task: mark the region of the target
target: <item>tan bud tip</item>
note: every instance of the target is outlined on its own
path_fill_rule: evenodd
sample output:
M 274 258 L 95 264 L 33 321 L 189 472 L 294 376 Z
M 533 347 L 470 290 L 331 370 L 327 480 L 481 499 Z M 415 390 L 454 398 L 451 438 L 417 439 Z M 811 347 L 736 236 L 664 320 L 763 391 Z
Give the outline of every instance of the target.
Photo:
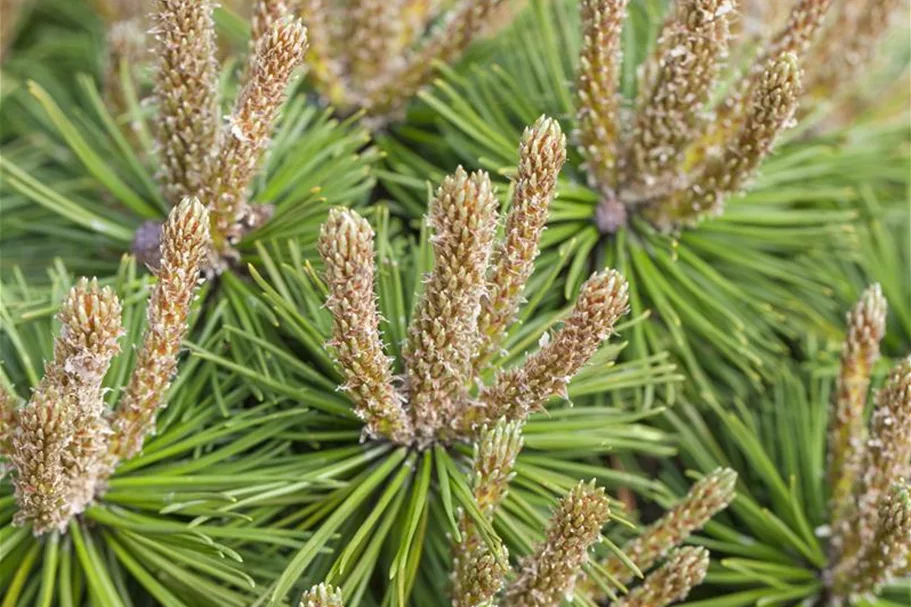
M 347 275 L 356 269 L 351 264 L 354 260 L 367 261 L 373 262 L 373 244 L 374 233 L 368 222 L 355 211 L 344 208 L 337 207 L 330 210 L 328 218 L 321 227 L 318 248 L 320 254 L 328 269 L 334 275 Z
M 598 319 L 592 326 L 602 331 L 600 339 L 606 338 L 616 322 L 628 310 L 629 286 L 627 281 L 617 270 L 607 269 L 592 275 L 583 285 L 576 304 L 576 309 L 587 311 L 594 314 L 593 320 Z
M 341 590 L 329 584 L 321 583 L 311 588 L 303 594 L 298 607 L 344 607 Z
M 175 264 L 188 270 L 193 267 L 197 272 L 207 254 L 210 241 L 210 230 L 209 213 L 205 206 L 195 197 L 183 198 L 180 204 L 171 211 L 164 225 L 161 241 L 161 252 L 163 263 Z
M 81 278 L 75 286 L 71 288 L 61 305 L 57 318 L 63 326 L 59 340 L 65 345 L 64 356 L 88 356 L 92 357 L 108 353 L 112 356 L 120 350 L 116 340 L 123 334 L 121 312 L 121 302 L 111 287 L 100 287 L 96 279 Z M 68 364 L 63 360 L 59 360 L 59 364 Z

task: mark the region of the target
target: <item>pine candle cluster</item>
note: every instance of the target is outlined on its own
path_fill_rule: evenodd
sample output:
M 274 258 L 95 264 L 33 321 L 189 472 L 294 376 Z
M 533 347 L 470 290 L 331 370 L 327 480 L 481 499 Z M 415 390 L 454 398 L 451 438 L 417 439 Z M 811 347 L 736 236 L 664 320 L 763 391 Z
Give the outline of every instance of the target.
M 427 445 L 474 435 L 481 427 L 502 418 L 521 421 L 554 396 L 561 395 L 570 380 L 610 334 L 627 305 L 627 282 L 612 269 L 596 274 L 587 281 L 570 316 L 559 331 L 520 367 L 498 372 L 490 385 L 474 390 L 516 316 L 525 283 L 532 269 L 546 214 L 565 155 L 565 139 L 556 122 L 544 116 L 525 132 L 520 149 L 521 160 L 504 239 L 495 245 L 498 203 L 486 172 L 467 173 L 460 169 L 443 181 L 431 205 L 429 217 L 435 261 L 414 315 L 404 351 L 406 373 L 401 387 L 393 382 L 391 362 L 384 353 L 375 299 L 373 233 L 366 221 L 350 209 L 334 209 L 323 227 L 318 248 L 325 265 L 329 296 L 327 304 L 334 318 L 333 339 L 338 364 L 347 380 L 344 389 L 350 394 L 370 436 L 407 444 Z
M 883 339 L 887 306 L 878 284 L 869 288 L 847 316 L 848 334 L 844 342 L 830 425 L 829 446 L 829 477 L 832 488 L 830 562 L 827 572 L 827 581 L 835 606 L 875 591 L 894 576 L 907 573 L 911 548 L 911 502 L 907 480 L 911 474 L 911 356 L 898 362 L 889 373 L 884 386 L 876 395 L 869 427 L 865 427 L 863 417 L 873 364 L 879 356 L 879 343 Z
M 451 579 L 451 605 L 455 607 L 558 607 L 566 597 L 586 596 L 600 603 L 610 599 L 615 607 L 663 607 L 683 599 L 704 579 L 709 563 L 708 550 L 679 546 L 733 500 L 736 474 L 729 470 L 719 470 L 702 479 L 673 509 L 623 548 L 624 558 L 614 556 L 600 564 L 590 562 L 590 549 L 601 541 L 601 529 L 611 519 L 611 500 L 594 483 L 580 482 L 563 497 L 552 516 L 543 540 L 530 555 L 520 560 L 517 571 L 511 571 L 505 547 L 494 555 L 482 538 L 482 530 L 463 513 L 459 520 L 459 536 L 454 539 Z M 475 444 L 472 474 L 474 497 L 479 509 L 489 521 L 505 499 L 517 456 L 523 445 L 521 422 L 500 420 L 495 426 L 482 428 Z M 321 583 L 304 594 L 299 607 L 342 607 L 341 594 Z M 607 586 L 602 588 L 586 575 L 590 567 L 605 571 L 608 579 L 621 588 L 662 561 L 662 565 L 647 575 L 639 586 L 621 598 Z
M 729 50 L 736 11 L 730 0 L 685 0 L 678 3 L 662 28 L 653 54 L 640 68 L 634 119 L 625 122 L 618 85 L 621 60 L 621 33 L 627 8 L 627 0 L 586 0 L 581 3 L 583 40 L 577 77 L 577 137 L 591 186 L 603 195 L 595 217 L 601 231 L 609 234 L 628 222 L 631 213 L 641 213 L 663 231 L 674 231 L 722 211 L 724 199 L 738 192 L 770 150 L 778 134 L 789 125 L 797 107 L 801 88 L 800 56 L 818 26 L 829 0 L 799 1 L 786 28 L 759 57 L 728 98 L 723 100 L 713 117 L 708 103 Z
M 235 246 L 242 237 L 268 219 L 271 207 L 250 203 L 250 187 L 263 162 L 274 126 L 297 68 L 301 65 L 308 45 L 306 30 L 300 21 L 293 19 L 282 3 L 266 0 L 257 1 L 250 56 L 242 85 L 231 112 L 222 124 L 219 91 L 219 69 L 213 17 L 214 4 L 210 1 L 159 0 L 157 13 L 153 14 L 156 58 L 154 97 L 157 106 L 156 125 L 157 155 L 161 164 L 157 178 L 166 200 L 173 205 L 186 196 L 196 196 L 206 204 L 210 212 L 213 255 L 209 263 L 212 270 L 219 271 L 237 258 Z M 157 232 L 156 223 L 139 230 L 133 250 L 154 268 Z
M 379 126 L 402 113 L 406 104 L 434 75 L 435 63 L 453 64 L 474 40 L 511 9 L 509 0 L 461 0 L 446 10 L 444 3 L 421 0 L 347 0 L 340 2 L 321 0 L 299 0 L 299 11 L 311 34 L 311 49 L 307 59 L 310 80 L 326 102 L 342 110 L 364 109 L 374 125 Z M 434 21 L 441 22 L 428 35 L 424 34 Z
M 57 315 L 62 327 L 54 345 L 54 359 L 45 364 L 44 376 L 25 405 L 17 406 L 15 396 L 0 390 L 0 453 L 9 461 L 18 509 L 15 518 L 16 524 L 29 524 L 37 536 L 53 530 L 64 531 L 72 517 L 79 514 L 105 490 L 105 484 L 119 462 L 138 454 L 146 437 L 155 432 L 155 416 L 166 404 L 164 399 L 176 370 L 179 347 L 187 331 L 187 320 L 210 244 L 207 210 L 195 199 L 186 199 L 172 211 L 163 229 L 158 280 L 151 291 L 147 311 L 147 325 L 132 374 L 114 411 L 105 407 L 103 381 L 113 358 L 121 351 L 118 341 L 123 334 L 120 300 L 110 287 L 100 287 L 95 280 L 82 279 L 70 291 Z

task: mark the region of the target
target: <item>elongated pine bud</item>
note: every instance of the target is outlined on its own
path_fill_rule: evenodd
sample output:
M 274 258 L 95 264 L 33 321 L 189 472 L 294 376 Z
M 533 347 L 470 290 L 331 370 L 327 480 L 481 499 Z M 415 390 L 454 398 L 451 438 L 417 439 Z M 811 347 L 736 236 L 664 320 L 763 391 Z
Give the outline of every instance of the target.
M 699 530 L 716 514 L 727 507 L 734 497 L 737 474 L 732 469 L 721 468 L 704 477 L 692 487 L 686 496 L 660 519 L 644 530 L 642 534 L 630 541 L 623 547 L 623 551 L 642 572 L 650 569 L 673 549 L 679 546 L 693 533 Z M 607 572 L 623 583 L 629 583 L 634 575 L 621 560 L 615 556 L 611 556 L 602 563 Z
M 251 56 L 255 54 L 260 43 L 271 31 L 275 27 L 292 14 L 291 8 L 287 0 L 254 0 L 251 20 L 251 34 L 249 42 L 249 52 Z
M 320 583 L 307 591 L 303 594 L 299 603 L 298 607 L 344 607 L 341 591 L 333 586 L 324 583 Z
M 492 14 L 505 0 L 462 0 L 448 14 L 442 27 L 438 29 L 418 51 L 408 56 L 398 69 L 390 70 L 382 82 L 370 90 L 361 104 L 375 119 L 382 120 L 387 119 L 402 111 L 404 106 L 432 77 L 437 62 L 451 64 L 457 61 L 478 35 L 482 33 Z
M 665 607 L 682 600 L 687 597 L 692 588 L 701 584 L 705 577 L 709 564 L 709 554 L 706 549 L 699 547 L 685 547 L 673 551 L 664 565 L 647 576 L 642 584 L 620 600 L 614 603 L 614 607 Z
M 479 341 L 477 324 L 481 298 L 486 287 L 486 274 L 496 229 L 498 203 L 487 174 L 479 171 L 469 176 L 460 166 L 455 174 L 444 179 L 431 206 L 429 221 L 434 230 L 432 241 L 435 261 L 411 324 L 405 354 L 409 399 L 418 438 L 435 438 L 438 429 L 453 424 L 455 413 L 465 396 L 471 376 L 472 360 Z
M 589 556 L 589 549 L 601 538 L 601 529 L 610 517 L 609 499 L 601 488 L 597 488 L 592 484 L 581 482 L 563 498 L 551 519 L 544 543 L 539 546 L 534 554 L 522 560 L 518 577 L 508 588 L 504 607 L 558 607 L 565 596 L 572 594 L 576 579 Z
M 536 353 L 530 356 L 522 366 L 500 372 L 496 377 L 492 386 L 482 391 L 479 405 L 468 409 L 463 420 L 466 431 L 502 417 L 523 421 L 553 396 L 565 396 L 566 386 L 611 334 L 618 319 L 627 312 L 628 294 L 628 282 L 615 270 L 605 270 L 590 277 L 582 287 L 577 302 L 562 328 Z
M 843 559 L 849 557 L 852 551 L 848 548 L 871 546 L 879 524 L 879 507 L 882 497 L 888 490 L 890 486 L 904 477 L 911 461 L 911 356 L 901 361 L 891 370 L 884 386 L 877 396 L 869 437 L 864 450 L 862 463 L 858 468 L 860 475 L 857 491 L 857 507 L 844 530 L 843 543 Z
M 877 508 L 878 523 L 869 540 L 862 545 L 862 549 L 856 558 L 843 562 L 835 569 L 833 591 L 834 596 L 844 600 L 862 597 L 876 591 L 896 574 L 902 573 L 909 564 L 909 551 L 911 551 L 911 496 L 907 482 L 900 482 L 883 492 Z
M 829 431 L 828 446 L 828 482 L 832 491 L 831 508 L 833 525 L 837 528 L 844 516 L 849 515 L 853 505 L 853 488 L 860 473 L 863 460 L 864 426 L 864 410 L 873 366 L 879 358 L 879 344 L 885 334 L 887 303 L 878 284 L 873 284 L 863 295 L 846 317 L 847 333 L 842 349 L 839 372 Z
M 224 256 L 231 256 L 233 246 L 242 234 L 241 220 L 245 214 L 249 189 L 270 141 L 273 128 L 285 99 L 288 87 L 296 70 L 302 63 L 307 46 L 306 30 L 298 20 L 286 20 L 274 25 L 259 42 L 251 61 L 249 80 L 238 97 L 224 134 L 221 148 L 212 168 L 205 192 L 207 205 L 211 212 L 213 249 Z
M 788 126 L 795 110 L 800 92 L 800 71 L 794 54 L 785 54 L 770 61 L 760 84 L 755 92 L 750 110 L 737 134 L 726 144 L 720 156 L 711 159 L 690 185 L 651 207 L 648 211 L 653 223 L 661 229 L 667 231 L 694 224 L 707 216 L 721 214 L 725 198 L 739 191 L 771 149 L 778 134 Z
M 653 72 L 640 95 L 634 127 L 627 147 L 624 165 L 624 187 L 634 196 L 647 192 L 668 179 L 675 179 L 686 147 L 697 137 L 702 119 L 701 112 L 716 81 L 719 70 L 726 60 L 730 38 L 729 23 L 734 10 L 730 0 L 685 0 L 676 5 L 675 15 L 664 28 L 654 55 L 646 64 L 644 71 Z
M 119 298 L 109 287 L 99 288 L 97 282 L 83 279 L 68 293 L 57 316 L 62 326 L 54 347 L 54 359 L 45 365 L 45 373 L 26 405 L 17 411 L 9 438 L 9 461 L 14 471 L 13 482 L 18 509 L 14 519 L 17 524 L 31 523 L 34 534 L 39 535 L 51 530 L 63 530 L 73 515 L 80 513 L 94 496 L 94 489 L 109 430 L 103 416 L 102 381 L 112 359 L 119 351 L 118 339 L 123 333 Z
M 898 15 L 902 15 L 901 0 L 871 0 L 866 2 L 850 1 L 839 3 L 839 13 L 832 24 L 827 27 L 818 44 L 813 58 L 814 70 L 807 90 L 819 98 L 834 96 L 855 82 L 861 68 L 872 59 L 881 40 Z
M 628 0 L 581 0 L 582 31 L 583 35 L 578 71 L 576 78 L 578 131 L 576 135 L 589 177 L 589 185 L 599 190 L 615 190 L 617 183 L 616 167 L 618 160 L 617 146 L 621 136 L 620 119 L 620 95 L 618 88 L 622 43 L 621 35 Z
M 161 245 L 161 263 L 156 282 L 152 289 L 147 309 L 147 325 L 130 380 L 112 417 L 113 434 L 108 452 L 110 473 L 117 461 L 130 458 L 140 452 L 145 438 L 154 432 L 156 413 L 166 405 L 165 397 L 176 371 L 181 343 L 188 331 L 187 320 L 200 283 L 200 271 L 207 257 L 210 245 L 208 211 L 197 199 L 187 198 L 171 211 L 163 229 Z
M 106 30 L 106 54 L 102 82 L 105 105 L 113 117 L 118 118 L 127 112 L 129 106 L 127 92 L 124 88 L 121 71 L 121 67 L 125 67 L 134 85 L 138 86 L 141 68 L 145 66 L 148 50 L 144 24 L 140 18 L 114 22 Z M 127 135 L 132 134 L 127 130 Z
M 474 496 L 480 510 L 490 517 L 503 500 L 508 492 L 508 484 L 513 475 L 513 470 L 516 459 L 523 446 L 523 441 L 521 432 L 522 424 L 517 422 L 508 422 L 501 420 L 492 429 L 482 429 L 477 442 L 473 468 L 474 478 Z
M 103 399 L 103 381 L 113 359 L 120 351 L 118 340 L 123 334 L 121 304 L 113 290 L 108 287 L 99 289 L 96 280 L 89 281 L 83 278 L 69 293 L 62 305 L 58 317 L 63 328 L 58 343 L 67 342 L 63 348 L 55 353 L 55 359 L 62 358 L 66 361 L 63 371 L 66 376 L 65 386 L 61 390 L 73 406 L 67 415 L 74 433 L 64 452 L 63 466 L 68 480 L 67 501 L 72 514 L 79 514 L 94 499 L 107 450 L 110 427 L 105 417 L 105 405 Z
M 305 57 L 305 62 L 308 68 L 307 77 L 326 103 L 343 109 L 354 103 L 346 82 L 341 64 L 336 55 L 337 47 L 333 43 L 330 9 L 324 0 L 300 0 L 299 14 L 307 30 L 309 47 Z
M 401 11 L 401 0 L 353 0 L 349 5 L 346 17 L 350 38 L 345 46 L 348 56 L 348 68 L 353 87 L 358 90 L 369 90 L 386 75 L 391 62 L 396 59 L 395 46 L 402 33 L 403 27 Z
M 199 195 L 209 172 L 220 128 L 215 29 L 212 13 L 214 4 L 209 0 L 158 0 L 158 12 L 154 15 L 157 63 L 154 94 L 158 106 L 156 126 L 158 157 L 161 164 L 158 179 L 162 186 L 164 196 L 171 205 L 176 205 L 185 197 Z
M 333 338 L 331 345 L 335 347 L 338 365 L 346 379 L 345 390 L 355 403 L 355 411 L 365 423 L 368 434 L 375 438 L 386 438 L 401 444 L 408 444 L 414 435 L 411 421 L 405 410 L 401 397 L 393 385 L 392 360 L 385 355 L 379 328 L 380 319 L 375 294 L 374 234 L 367 221 L 351 210 L 336 208 L 331 210 L 321 229 L 318 248 L 326 268 L 325 276 L 329 291 L 327 306 L 333 315 Z
M 504 587 L 506 572 L 500 563 L 506 558 L 497 560 L 483 541 L 469 518 L 462 512 L 459 523 L 462 538 L 453 551 L 452 596 L 452 607 L 477 607 L 481 605 L 491 605 L 495 595 Z M 473 491 L 479 510 L 490 519 L 506 495 L 516 459 L 522 447 L 521 423 L 500 421 L 491 429 L 483 429 L 476 444 L 473 467 L 474 481 Z
M 720 144 L 734 134 L 739 126 L 743 124 L 756 90 L 762 85 L 764 75 L 770 61 L 787 53 L 795 55 L 801 63 L 813 41 L 833 0 L 798 0 L 790 11 L 786 24 L 770 41 L 764 50 L 753 62 L 746 74 L 731 87 L 731 91 L 716 108 L 714 121 L 706 130 L 701 146 L 708 147 Z M 812 69 L 814 74 L 823 69 L 821 62 L 812 62 Z M 706 154 L 704 150 L 692 155 L 702 160 Z
M 565 138 L 556 120 L 541 116 L 533 126 L 525 129 L 519 152 L 519 162 L 510 211 L 506 221 L 504 240 L 495 249 L 491 271 L 487 278 L 487 290 L 481 301 L 481 311 L 478 322 L 481 341 L 474 368 L 479 369 L 496 354 L 501 344 L 503 335 L 515 319 L 525 286 L 534 269 L 534 261 L 539 252 L 538 244 L 546 223 L 550 204 L 555 195 L 557 179 L 566 157 Z
M 6 456 L 9 452 L 9 440 L 16 426 L 17 421 L 18 398 L 5 387 L 0 385 L 0 456 Z
M 507 560 L 506 550 L 504 546 L 499 547 L 502 553 L 499 560 L 495 558 L 486 544 L 474 533 L 471 541 L 460 545 L 453 557 L 452 590 L 452 607 L 496 607 L 496 596 L 504 586 L 507 572 L 499 562 Z

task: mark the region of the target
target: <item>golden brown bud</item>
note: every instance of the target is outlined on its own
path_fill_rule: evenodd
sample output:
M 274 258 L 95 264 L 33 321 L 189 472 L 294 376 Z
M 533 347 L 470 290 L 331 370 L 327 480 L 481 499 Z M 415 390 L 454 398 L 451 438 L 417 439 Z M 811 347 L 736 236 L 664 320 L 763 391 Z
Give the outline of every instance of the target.
M 286 97 L 286 91 L 297 68 L 301 65 L 307 46 L 306 30 L 298 20 L 287 20 L 275 24 L 259 41 L 249 69 L 249 80 L 240 93 L 228 122 L 219 153 L 211 168 L 204 194 L 206 203 L 212 214 L 212 240 L 215 251 L 223 256 L 231 256 L 233 246 L 242 234 L 241 221 L 246 212 L 249 190 L 270 141 L 273 127 Z
M 9 440 L 9 460 L 14 472 L 13 480 L 18 508 L 15 519 L 18 524 L 30 523 L 36 535 L 53 529 L 63 530 L 71 517 L 81 512 L 93 499 L 97 479 L 100 473 L 109 429 L 104 417 L 102 383 L 112 359 L 119 351 L 118 340 L 123 333 L 120 301 L 110 287 L 99 288 L 97 282 L 83 279 L 71 289 L 61 305 L 58 319 L 62 326 L 54 348 L 54 359 L 45 365 L 45 372 L 27 405 L 14 413 Z
M 535 553 L 522 561 L 519 577 L 509 586 L 504 607 L 557 607 L 565 596 L 571 594 L 582 567 L 589 557 L 588 550 L 601 538 L 601 529 L 610 517 L 609 500 L 602 489 L 582 481 L 563 498 L 551 519 L 544 543 L 539 546 Z
M 709 564 L 709 552 L 702 547 L 685 547 L 673 551 L 664 565 L 647 576 L 642 584 L 620 600 L 614 603 L 615 607 L 664 607 L 686 598 L 692 588 L 701 584 L 705 577 Z
M 379 313 L 377 309 L 375 293 L 373 232 L 368 223 L 354 211 L 337 208 L 331 210 L 327 221 L 323 224 L 318 245 L 320 254 L 326 267 L 325 276 L 329 289 L 327 305 L 333 316 L 333 339 L 331 343 L 337 353 L 337 362 L 346 379 L 345 389 L 354 401 L 357 414 L 365 421 L 367 433 L 374 437 L 383 437 L 399 443 L 408 443 L 413 436 L 413 430 L 401 398 L 394 387 L 391 359 L 385 355 L 379 329 Z
M 738 191 L 751 176 L 761 161 L 768 155 L 777 136 L 791 121 L 800 93 L 800 71 L 796 57 L 787 53 L 770 60 L 752 99 L 751 107 L 737 133 L 726 143 L 720 156 L 710 160 L 690 185 L 650 208 L 649 213 L 654 223 L 663 230 L 671 230 L 681 226 L 691 225 L 708 216 L 720 214 L 725 199 Z
M 341 592 L 339 589 L 327 584 L 321 583 L 314 586 L 304 593 L 301 598 L 298 607 L 344 607 Z
M 702 479 L 692 487 L 686 496 L 660 519 L 644 530 L 642 534 L 625 545 L 623 551 L 641 571 L 649 569 L 688 538 L 691 534 L 699 530 L 717 513 L 727 507 L 734 497 L 737 475 L 732 469 L 719 469 Z M 613 555 L 603 563 L 605 570 L 623 583 L 631 581 L 633 574 L 621 560 Z
M 199 195 L 209 172 L 213 153 L 217 146 L 220 121 L 215 31 L 210 0 L 158 0 L 158 12 L 154 15 L 157 62 L 154 95 L 158 106 L 156 128 L 159 161 L 161 165 L 158 177 L 165 197 L 171 205 L 177 205 L 185 197 Z
M 622 38 L 621 33 L 626 12 L 627 0 L 582 0 L 581 5 L 583 40 L 577 76 L 577 115 L 578 131 L 576 135 L 585 163 L 591 186 L 600 189 L 614 189 L 616 185 L 617 148 L 621 133 L 619 112 L 620 98 L 617 88 L 621 61 Z
M 478 322 L 481 341 L 474 368 L 479 369 L 497 353 L 504 333 L 514 320 L 521 301 L 524 288 L 534 269 L 534 261 L 539 252 L 538 244 L 546 223 L 550 205 L 556 193 L 556 182 L 566 157 L 565 138 L 556 120 L 542 116 L 530 127 L 526 128 L 519 150 L 519 163 L 510 210 L 506 223 L 504 239 L 496 248 L 487 281 L 487 290 L 481 301 L 481 312 Z
M 444 179 L 430 208 L 430 223 L 434 230 L 433 243 L 435 266 L 427 280 L 423 296 L 418 304 L 410 329 L 405 355 L 407 371 L 407 385 L 415 428 L 419 438 L 432 439 L 439 429 L 454 423 L 457 410 L 465 396 L 471 377 L 472 361 L 479 342 L 478 319 L 481 299 L 486 287 L 486 272 L 495 234 L 498 202 L 487 174 L 479 171 L 469 176 L 460 166 L 455 174 Z
M 188 198 L 172 210 L 163 228 L 161 247 L 161 261 L 157 282 L 152 289 L 147 311 L 147 325 L 130 380 L 112 417 L 111 424 L 114 431 L 108 452 L 110 469 L 120 460 L 130 458 L 141 451 L 145 437 L 154 432 L 156 414 L 165 404 L 165 397 L 176 370 L 181 343 L 188 330 L 187 321 L 200 281 L 200 271 L 207 257 L 210 246 L 208 212 L 198 200 Z
M 660 186 L 669 179 L 674 179 L 686 148 L 697 136 L 702 119 L 701 112 L 727 56 L 730 37 L 729 24 L 734 8 L 729 0 L 685 0 L 677 3 L 674 15 L 665 26 L 657 43 L 656 51 L 643 67 L 643 76 L 636 117 L 624 165 L 624 188 L 633 196 Z
M 829 485 L 832 490 L 831 501 L 834 525 L 838 527 L 843 517 L 851 511 L 854 485 L 860 473 L 863 460 L 864 424 L 864 412 L 872 369 L 879 356 L 879 344 L 885 333 L 887 304 L 877 283 L 866 290 L 861 299 L 847 315 L 847 333 L 842 349 L 839 373 L 829 431 L 828 452 Z
M 625 279 L 615 270 L 605 270 L 594 275 L 583 285 L 573 310 L 561 329 L 521 366 L 501 372 L 496 377 L 493 386 L 482 391 L 479 406 L 469 409 L 464 420 L 466 431 L 501 417 L 511 420 L 522 420 L 538 409 L 551 397 L 564 396 L 567 384 L 612 333 L 615 323 L 627 311 L 628 285 Z

